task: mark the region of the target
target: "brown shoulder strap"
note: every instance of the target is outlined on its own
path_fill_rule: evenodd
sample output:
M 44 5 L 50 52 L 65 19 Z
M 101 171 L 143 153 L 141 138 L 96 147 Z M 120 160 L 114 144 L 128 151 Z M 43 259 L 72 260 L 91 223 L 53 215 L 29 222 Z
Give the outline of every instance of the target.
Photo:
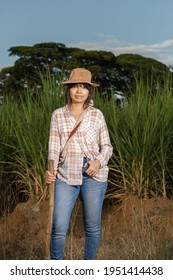
M 75 126 L 71 132 L 70 133 L 67 141 L 74 135 L 81 123 L 81 121 L 76 125 Z
M 64 157 L 66 152 L 67 148 L 71 142 L 73 137 L 81 123 L 84 118 L 84 117 L 89 109 L 89 107 L 87 107 L 87 110 L 86 108 L 78 118 L 76 122 L 75 126 L 71 132 L 70 133 L 66 143 L 62 152 L 62 157 Z

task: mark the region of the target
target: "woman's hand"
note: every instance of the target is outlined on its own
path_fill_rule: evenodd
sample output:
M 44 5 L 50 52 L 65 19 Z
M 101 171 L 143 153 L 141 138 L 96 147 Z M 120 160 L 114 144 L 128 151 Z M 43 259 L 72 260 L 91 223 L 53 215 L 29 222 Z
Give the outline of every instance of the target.
M 50 184 L 55 182 L 56 178 L 55 174 L 50 173 L 49 171 L 46 171 L 45 176 L 46 180 L 46 184 Z
M 94 177 L 97 173 L 100 167 L 100 161 L 96 159 L 97 160 L 91 161 L 89 162 L 89 166 L 87 170 L 86 171 L 86 172 L 89 176 Z

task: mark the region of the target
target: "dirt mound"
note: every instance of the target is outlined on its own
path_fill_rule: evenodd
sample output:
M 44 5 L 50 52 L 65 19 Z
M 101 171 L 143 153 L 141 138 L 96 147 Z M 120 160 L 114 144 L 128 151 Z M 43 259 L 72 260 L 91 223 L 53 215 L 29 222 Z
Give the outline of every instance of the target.
M 121 204 L 111 205 L 105 202 L 103 209 L 102 226 L 102 233 L 101 244 L 98 255 L 98 259 L 173 259 L 173 200 L 162 198 L 154 198 L 146 200 L 133 196 L 128 196 Z M 1 218 L 0 229 L 0 233 L 1 259 L 44 259 L 45 230 L 47 222 L 48 210 L 48 201 L 42 201 L 38 206 L 34 198 L 30 198 L 27 202 L 18 204 L 13 212 L 9 216 Z M 84 234 L 82 220 L 82 206 L 80 201 L 78 201 L 72 215 L 67 241 L 67 245 L 65 255 L 65 259 L 82 259 L 84 239 Z

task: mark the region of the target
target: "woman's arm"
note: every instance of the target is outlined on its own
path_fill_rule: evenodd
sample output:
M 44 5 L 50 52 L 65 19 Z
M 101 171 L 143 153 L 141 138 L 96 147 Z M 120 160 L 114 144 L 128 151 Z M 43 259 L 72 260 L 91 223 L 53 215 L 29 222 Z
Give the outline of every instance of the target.
M 106 166 L 108 162 L 111 156 L 112 156 L 113 148 L 111 144 L 108 130 L 106 122 L 104 117 L 102 114 L 102 117 L 100 121 L 99 139 L 100 152 L 96 157 L 97 161 L 98 159 L 100 163 L 100 167 Z

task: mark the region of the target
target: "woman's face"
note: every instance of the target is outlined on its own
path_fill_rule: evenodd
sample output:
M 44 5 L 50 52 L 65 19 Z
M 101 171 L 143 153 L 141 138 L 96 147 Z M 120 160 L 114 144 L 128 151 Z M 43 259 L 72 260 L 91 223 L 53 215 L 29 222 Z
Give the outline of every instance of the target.
M 70 97 L 73 104 L 80 103 L 84 104 L 88 97 L 89 93 L 89 91 L 85 85 L 86 84 L 78 83 L 80 84 L 76 84 L 72 85 L 72 86 L 69 91 Z

